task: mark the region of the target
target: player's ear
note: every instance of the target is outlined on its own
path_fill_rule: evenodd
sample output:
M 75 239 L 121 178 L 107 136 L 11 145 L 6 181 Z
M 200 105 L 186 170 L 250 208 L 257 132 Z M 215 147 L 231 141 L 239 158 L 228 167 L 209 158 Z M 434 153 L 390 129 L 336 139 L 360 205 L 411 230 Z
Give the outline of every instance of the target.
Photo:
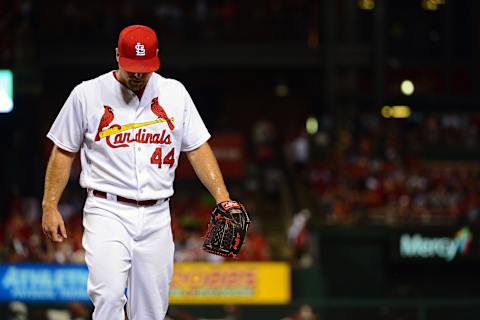
M 115 49 L 116 55 L 116 61 L 119 62 L 119 53 L 118 48 Z

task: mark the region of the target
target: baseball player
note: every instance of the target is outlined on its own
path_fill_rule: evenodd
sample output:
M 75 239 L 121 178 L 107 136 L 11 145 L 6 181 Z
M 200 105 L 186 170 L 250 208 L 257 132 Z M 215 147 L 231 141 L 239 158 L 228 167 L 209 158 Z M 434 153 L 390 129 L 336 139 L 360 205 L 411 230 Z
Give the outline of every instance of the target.
M 124 305 L 130 320 L 164 319 L 167 310 L 169 286 L 173 271 L 173 242 L 170 222 L 169 199 L 173 193 L 174 173 L 178 163 L 180 152 L 185 152 L 198 177 L 219 204 L 231 201 L 216 160 L 207 141 L 210 136 L 188 92 L 180 82 L 163 77 L 156 73 L 160 65 L 155 31 L 145 26 L 133 25 L 121 30 L 116 51 L 118 69 L 77 85 L 69 96 L 47 135 L 54 143 L 46 171 L 42 223 L 43 232 L 54 242 L 61 242 L 68 237 L 65 225 L 57 205 L 67 182 L 74 156 L 80 151 L 82 168 L 80 183 L 88 192 L 83 214 L 85 259 L 89 270 L 88 293 L 94 305 L 93 320 L 125 320 Z

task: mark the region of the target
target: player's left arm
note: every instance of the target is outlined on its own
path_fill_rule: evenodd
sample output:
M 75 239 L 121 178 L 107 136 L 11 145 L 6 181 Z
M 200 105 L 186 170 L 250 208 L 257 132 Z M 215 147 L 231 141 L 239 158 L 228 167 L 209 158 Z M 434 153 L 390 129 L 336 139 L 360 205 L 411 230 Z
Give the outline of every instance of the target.
M 200 180 L 216 200 L 217 205 L 211 214 L 210 221 L 207 231 L 204 237 L 203 249 L 208 252 L 226 257 L 236 257 L 239 253 L 242 246 L 245 240 L 250 220 L 249 216 L 243 204 L 231 200 L 215 157 L 208 143 L 205 143 L 195 150 L 185 152 L 190 162 Z
M 218 163 L 212 150 L 207 142 L 206 142 L 196 149 L 186 152 L 187 157 L 191 164 L 196 174 L 202 183 L 208 190 L 215 199 L 217 204 L 231 199 L 225 185 L 223 177 L 219 168 Z

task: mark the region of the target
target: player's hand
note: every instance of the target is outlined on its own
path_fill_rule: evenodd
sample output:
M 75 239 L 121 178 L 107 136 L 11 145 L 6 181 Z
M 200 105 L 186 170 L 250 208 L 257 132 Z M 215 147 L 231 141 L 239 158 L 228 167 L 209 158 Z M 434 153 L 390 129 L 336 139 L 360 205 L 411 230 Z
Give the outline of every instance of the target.
M 54 242 L 63 242 L 63 240 L 67 238 L 67 234 L 63 218 L 57 208 L 44 208 L 43 212 L 42 221 L 42 229 L 44 234 L 50 239 Z

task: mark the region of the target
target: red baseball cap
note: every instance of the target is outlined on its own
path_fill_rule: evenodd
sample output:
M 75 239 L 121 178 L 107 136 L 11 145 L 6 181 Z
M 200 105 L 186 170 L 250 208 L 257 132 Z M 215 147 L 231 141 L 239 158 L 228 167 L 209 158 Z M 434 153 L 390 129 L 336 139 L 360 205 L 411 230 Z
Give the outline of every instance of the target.
M 157 56 L 158 43 L 157 37 L 154 30 L 146 26 L 140 25 L 132 25 L 123 29 L 120 33 L 118 41 L 119 65 L 125 70 L 129 72 L 134 72 L 143 73 L 154 72 L 158 70 L 160 66 L 160 61 L 158 55 Z

